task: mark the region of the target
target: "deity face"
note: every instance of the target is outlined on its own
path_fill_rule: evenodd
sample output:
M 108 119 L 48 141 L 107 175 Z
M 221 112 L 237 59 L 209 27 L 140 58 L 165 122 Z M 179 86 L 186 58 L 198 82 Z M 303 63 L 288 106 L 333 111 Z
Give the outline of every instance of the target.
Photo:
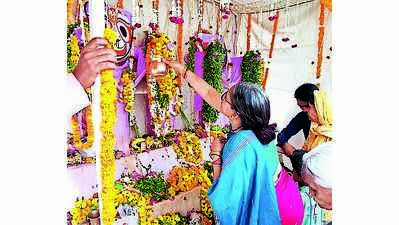
M 111 7 L 113 6 L 106 4 L 105 5 L 106 16 L 105 14 L 106 27 L 110 28 L 117 32 L 117 37 L 115 46 L 115 50 L 117 54 L 117 66 L 123 66 L 127 62 L 132 50 L 133 46 L 133 27 L 131 24 L 131 13 L 124 9 Z M 89 19 L 88 10 L 88 1 L 85 4 L 85 14 Z

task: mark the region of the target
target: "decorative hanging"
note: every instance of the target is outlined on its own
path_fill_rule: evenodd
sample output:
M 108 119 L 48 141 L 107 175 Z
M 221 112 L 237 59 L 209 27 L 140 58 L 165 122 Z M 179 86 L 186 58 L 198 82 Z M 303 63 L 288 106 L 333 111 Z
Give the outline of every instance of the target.
M 205 50 L 206 53 L 204 57 L 203 66 L 203 79 L 220 93 L 223 91 L 222 78 L 221 79 L 223 65 L 225 58 L 225 49 L 222 43 L 218 40 L 213 41 L 215 42 L 211 42 Z M 204 101 L 202 108 L 203 121 L 204 121 L 210 124 L 213 123 L 218 119 L 219 115 L 216 109 L 215 109 L 206 102 Z
M 247 41 L 246 39 L 247 43 L 247 51 L 251 50 L 250 49 L 250 42 L 251 34 L 250 36 L 252 25 L 252 14 L 248 14 L 247 17 Z
M 161 135 L 161 133 L 168 133 L 171 129 L 170 114 L 169 109 L 172 98 L 181 94 L 178 87 L 176 78 L 177 78 L 176 72 L 170 68 L 167 70 L 165 63 L 161 62 L 161 57 L 170 60 L 175 57 L 173 46 L 170 42 L 169 37 L 164 33 L 157 33 L 148 34 L 146 44 L 147 42 L 146 51 L 147 75 L 148 93 L 147 91 L 148 101 L 150 107 L 151 119 L 150 124 L 154 131 L 157 137 Z M 159 75 L 166 75 L 161 77 Z M 154 77 L 158 76 L 158 78 Z
M 122 9 L 124 8 L 124 0 L 117 0 L 117 5 L 116 3 L 117 8 Z
M 129 127 L 135 132 L 136 136 L 141 136 L 141 133 L 138 126 L 136 121 L 135 110 L 135 87 L 134 82 L 136 78 L 136 73 L 135 71 L 134 73 L 132 68 L 127 68 L 123 73 L 121 77 L 120 81 L 122 85 L 122 89 L 120 99 L 120 101 L 124 103 L 126 105 L 125 106 L 124 110 L 128 113 L 129 123 Z
M 197 30 L 198 34 L 200 31 L 201 33 L 203 20 L 204 8 L 204 3 L 203 1 L 205 0 L 198 0 L 198 26 Z
M 183 12 L 184 0 L 177 0 L 178 5 L 177 6 L 179 13 L 176 23 L 178 24 L 178 34 L 177 47 L 177 51 L 178 59 L 179 63 L 183 63 L 183 59 L 184 55 L 183 50 Z M 181 87 L 181 78 L 183 74 L 179 74 L 177 82 L 178 82 L 179 87 Z
M 324 33 L 324 20 L 325 6 L 323 2 L 320 2 L 320 9 L 319 24 L 318 43 L 318 48 L 317 57 L 318 57 L 317 61 L 316 74 L 316 78 L 319 79 L 321 75 L 321 69 L 323 57 L 323 51 Z
M 261 58 L 261 54 L 257 49 L 256 51 L 252 50 L 246 52 L 244 56 L 242 61 L 241 66 L 242 81 L 255 84 L 259 86 L 262 84 L 262 77 L 264 69 L 264 61 L 262 57 Z
M 224 19 L 228 19 L 231 14 L 231 9 L 229 8 L 233 5 L 232 4 L 230 0 L 221 0 L 220 3 L 220 7 L 219 5 L 220 11 L 221 11 L 223 15 L 222 18 Z
M 169 18 L 170 22 L 174 23 L 179 25 L 184 23 L 183 14 L 183 1 L 185 0 L 172 0 L 172 4 L 171 15 Z
M 273 55 L 273 51 L 274 47 L 275 39 L 278 26 L 279 15 L 279 11 L 278 10 L 275 16 L 273 16 L 274 23 L 273 26 L 273 32 L 270 46 L 268 58 L 271 59 Z M 269 66 L 267 65 L 264 78 L 262 82 L 263 89 L 265 90 L 268 76 L 269 70 Z M 270 61 L 266 62 L 269 63 L 269 62 Z
M 114 180 L 116 171 L 114 151 L 115 141 L 114 128 L 116 121 L 116 86 L 112 70 L 105 70 L 101 72 L 100 106 L 101 108 L 101 132 L 102 136 L 101 141 L 100 157 L 101 163 L 101 182 L 102 186 L 101 193 L 102 204 L 101 217 L 104 225 L 113 225 L 116 214 L 115 202 L 114 201 L 115 197 Z M 104 38 L 108 40 L 109 46 L 106 46 L 113 48 L 117 35 L 112 29 L 106 28 L 104 31 Z
M 152 16 L 151 16 L 149 25 L 152 30 L 152 32 L 156 32 L 158 30 L 159 26 L 159 1 L 157 0 L 152 0 Z
M 132 27 L 136 28 L 140 28 L 141 26 L 141 18 L 143 17 L 142 12 L 142 8 L 143 6 L 140 1 L 136 2 L 136 0 L 131 0 L 132 4 L 132 19 L 131 21 Z
M 322 0 L 322 1 L 327 9 L 331 12 L 332 10 L 332 0 Z

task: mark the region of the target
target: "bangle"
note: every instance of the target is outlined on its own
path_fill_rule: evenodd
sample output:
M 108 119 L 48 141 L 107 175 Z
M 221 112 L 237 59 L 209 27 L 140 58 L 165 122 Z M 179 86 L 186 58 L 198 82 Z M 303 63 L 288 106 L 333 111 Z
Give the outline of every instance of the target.
M 220 160 L 221 156 L 221 155 L 216 153 L 212 153 L 212 151 L 209 155 L 212 160 L 213 160 L 212 156 L 217 156 Z
M 220 157 L 219 159 L 213 160 L 212 163 L 214 165 L 219 165 L 217 166 L 222 165 L 222 161 Z

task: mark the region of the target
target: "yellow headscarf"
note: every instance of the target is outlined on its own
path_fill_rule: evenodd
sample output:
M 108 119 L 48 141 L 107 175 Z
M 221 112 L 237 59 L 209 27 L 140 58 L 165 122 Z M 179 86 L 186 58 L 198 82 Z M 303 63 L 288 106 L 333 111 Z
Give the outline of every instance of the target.
M 317 114 L 317 122 L 312 121 L 310 129 L 309 134 L 302 148 L 306 151 L 310 151 L 320 144 L 333 140 L 332 133 L 332 120 L 333 122 L 332 113 L 332 109 L 331 104 L 325 92 L 316 90 L 314 91 L 315 107 Z

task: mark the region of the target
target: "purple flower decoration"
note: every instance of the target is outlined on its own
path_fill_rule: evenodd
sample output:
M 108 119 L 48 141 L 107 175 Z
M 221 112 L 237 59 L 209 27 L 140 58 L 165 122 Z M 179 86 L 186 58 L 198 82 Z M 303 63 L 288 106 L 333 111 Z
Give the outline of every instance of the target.
M 143 176 L 137 172 L 136 171 L 132 171 L 134 172 L 131 174 L 131 179 L 133 179 L 135 181 L 140 180 Z
M 228 19 L 230 17 L 226 14 L 221 17 L 224 19 Z
M 171 42 L 169 42 L 166 46 L 168 50 L 173 50 L 174 46 L 175 45 Z
M 82 38 L 82 28 L 80 27 L 76 29 L 75 30 L 74 32 L 76 36 L 80 41 Z
M 274 20 L 274 16 L 269 16 L 268 19 L 269 21 L 273 21 Z
M 283 40 L 281 41 L 286 42 L 290 40 L 288 37 L 287 37 L 281 39 Z
M 140 23 L 136 23 L 134 26 L 137 28 L 141 28 L 141 24 Z

